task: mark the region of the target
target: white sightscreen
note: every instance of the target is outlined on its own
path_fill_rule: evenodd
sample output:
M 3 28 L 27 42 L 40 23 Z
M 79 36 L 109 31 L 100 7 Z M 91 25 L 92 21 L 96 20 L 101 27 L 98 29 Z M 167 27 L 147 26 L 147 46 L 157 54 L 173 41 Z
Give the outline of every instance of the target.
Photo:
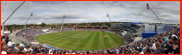
M 164 26 L 157 26 L 157 30 L 163 30 L 164 28 Z
M 145 24 L 145 33 L 154 33 L 155 31 L 155 25 L 153 25 Z

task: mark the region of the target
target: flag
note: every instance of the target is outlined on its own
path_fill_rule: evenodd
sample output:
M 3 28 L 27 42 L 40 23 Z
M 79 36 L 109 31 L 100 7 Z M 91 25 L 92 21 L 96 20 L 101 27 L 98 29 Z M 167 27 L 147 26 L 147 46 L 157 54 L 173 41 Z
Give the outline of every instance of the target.
M 146 6 L 149 11 L 149 4 L 147 3 L 146 5 L 148 6 Z

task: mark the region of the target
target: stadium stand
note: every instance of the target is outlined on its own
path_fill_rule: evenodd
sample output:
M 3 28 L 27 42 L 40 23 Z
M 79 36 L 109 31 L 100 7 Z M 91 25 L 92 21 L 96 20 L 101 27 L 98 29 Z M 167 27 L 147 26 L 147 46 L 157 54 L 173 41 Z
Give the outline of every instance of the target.
M 17 34 L 17 35 L 21 36 L 27 40 L 31 42 L 35 42 L 34 37 L 39 34 L 44 33 L 46 33 L 39 29 L 27 29 L 29 30 L 24 30 Z
M 143 39 L 140 41 L 132 43 L 130 43 L 131 39 L 130 41 L 131 37 L 129 33 L 128 35 L 129 31 L 126 35 L 122 36 L 125 40 L 127 42 L 128 42 L 127 44 L 113 48 L 102 50 L 85 51 L 69 50 L 58 49 L 54 47 L 48 46 L 50 45 L 45 45 L 33 46 L 33 45 L 22 42 L 23 43 L 18 43 L 12 42 L 10 38 L 9 39 L 5 36 L 2 36 L 1 39 L 1 53 L 4 54 L 179 54 L 180 52 L 180 35 L 179 28 L 174 28 L 172 29 L 167 31 L 163 33 L 158 34 L 154 36 Z M 26 40 L 30 41 L 34 41 L 34 35 L 45 33 L 39 29 L 29 29 L 27 30 L 23 30 L 16 34 L 17 35 L 23 36 Z M 76 30 L 87 30 L 94 31 L 92 30 L 103 31 L 110 31 L 107 29 L 100 29 L 84 28 L 80 28 Z M 117 34 L 122 35 L 120 31 L 111 31 L 114 32 Z M 137 27 L 134 28 L 138 29 Z M 72 30 L 71 28 L 70 30 Z M 122 28 L 121 30 L 123 30 Z M 67 29 L 66 31 L 68 31 Z M 26 34 L 23 34 L 24 33 Z

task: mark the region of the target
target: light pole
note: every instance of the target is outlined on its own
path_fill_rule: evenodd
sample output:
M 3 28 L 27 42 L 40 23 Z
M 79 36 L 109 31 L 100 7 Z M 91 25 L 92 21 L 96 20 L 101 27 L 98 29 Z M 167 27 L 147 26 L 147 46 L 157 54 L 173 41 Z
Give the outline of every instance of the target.
M 33 13 L 31 13 L 29 18 L 28 19 L 25 23 L 25 28 L 26 30 L 26 25 L 28 21 L 33 15 Z
M 162 22 L 152 9 L 152 7 L 151 9 L 148 3 L 147 2 L 146 6 L 148 10 L 151 10 L 161 23 L 162 25 Z
M 110 23 L 111 23 L 111 22 L 108 12 L 106 15 L 109 19 Z
M 3 30 L 2 34 L 4 37 L 4 25 L 5 23 L 14 13 L 25 1 L 23 1 L 11 14 L 2 24 L 2 28 Z
M 61 30 L 63 30 L 63 24 L 64 26 L 63 22 L 65 17 L 66 19 L 66 15 L 63 15 L 63 19 L 62 23 Z
M 111 21 L 108 13 L 105 15 L 109 18 L 110 24 L 111 26 Z

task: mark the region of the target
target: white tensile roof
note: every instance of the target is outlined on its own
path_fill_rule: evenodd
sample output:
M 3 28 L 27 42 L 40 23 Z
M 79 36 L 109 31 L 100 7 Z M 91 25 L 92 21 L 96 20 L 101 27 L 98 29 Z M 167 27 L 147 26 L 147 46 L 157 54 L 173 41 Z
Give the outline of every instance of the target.
M 9 31 L 4 31 L 4 34 L 9 33 L 11 32 Z M 1 31 L 1 36 L 3 33 L 3 31 Z

